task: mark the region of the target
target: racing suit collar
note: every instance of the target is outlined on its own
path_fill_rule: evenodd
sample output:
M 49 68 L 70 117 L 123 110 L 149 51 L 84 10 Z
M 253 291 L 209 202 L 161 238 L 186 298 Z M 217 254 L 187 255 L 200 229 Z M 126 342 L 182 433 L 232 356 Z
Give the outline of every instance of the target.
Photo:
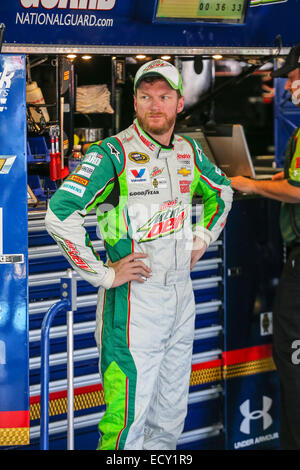
M 165 158 L 171 156 L 174 149 L 174 133 L 172 134 L 169 146 L 165 146 L 161 144 L 149 134 L 143 130 L 136 118 L 133 123 L 133 128 L 141 142 L 149 149 L 153 152 L 153 156 L 157 158 Z

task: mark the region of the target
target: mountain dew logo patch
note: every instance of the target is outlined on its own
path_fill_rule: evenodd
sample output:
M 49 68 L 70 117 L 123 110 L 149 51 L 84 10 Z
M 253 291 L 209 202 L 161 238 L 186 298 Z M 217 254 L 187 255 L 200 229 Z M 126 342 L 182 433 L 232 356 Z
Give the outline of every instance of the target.
M 96 273 L 80 256 L 80 254 L 78 250 L 74 244 L 70 240 L 64 239 L 57 235 L 52 233 L 53 237 L 56 241 L 62 248 L 73 263 L 79 268 L 92 273 Z
M 139 243 L 145 242 L 152 241 L 158 238 L 164 237 L 173 233 L 179 231 L 183 228 L 185 220 L 188 214 L 186 210 L 182 207 L 181 202 L 174 207 L 168 207 L 155 213 L 144 225 L 137 230 L 139 232 L 144 232 L 143 236 L 140 238 Z
M 152 171 L 150 175 L 153 178 L 158 176 L 163 172 L 164 168 L 159 168 L 156 166 L 155 166 Z

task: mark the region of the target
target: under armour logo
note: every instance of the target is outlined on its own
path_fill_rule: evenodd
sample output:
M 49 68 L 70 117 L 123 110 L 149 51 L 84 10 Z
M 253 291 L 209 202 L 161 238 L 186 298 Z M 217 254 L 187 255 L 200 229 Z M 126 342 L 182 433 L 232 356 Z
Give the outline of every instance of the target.
M 263 396 L 263 410 L 258 410 L 250 411 L 250 400 L 245 400 L 240 407 L 241 413 L 244 417 L 239 430 L 245 434 L 250 434 L 250 424 L 251 420 L 254 420 L 262 418 L 263 420 L 263 430 L 267 429 L 273 422 L 272 418 L 268 412 L 272 405 L 272 401 L 269 397 Z

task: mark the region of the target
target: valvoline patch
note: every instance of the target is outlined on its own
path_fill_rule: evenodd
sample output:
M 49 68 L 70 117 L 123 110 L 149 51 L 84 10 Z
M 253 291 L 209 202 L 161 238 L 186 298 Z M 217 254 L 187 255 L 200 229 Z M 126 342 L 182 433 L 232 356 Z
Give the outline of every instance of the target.
M 136 169 L 131 169 L 131 171 L 132 175 L 136 178 L 142 178 L 142 177 L 144 174 L 146 170 L 147 169 L 143 168 L 138 170 Z
M 130 168 L 127 173 L 127 176 L 130 183 L 148 183 L 150 182 L 149 173 L 147 169 L 145 168 Z

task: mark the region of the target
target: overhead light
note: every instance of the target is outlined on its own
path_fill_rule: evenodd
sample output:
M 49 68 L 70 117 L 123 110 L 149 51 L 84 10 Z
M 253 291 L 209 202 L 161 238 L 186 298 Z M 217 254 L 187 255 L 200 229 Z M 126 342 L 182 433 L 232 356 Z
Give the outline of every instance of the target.
M 83 55 L 81 58 L 84 60 L 88 60 L 92 59 L 92 56 L 88 55 Z
M 161 59 L 164 60 L 170 60 L 171 58 L 172 57 L 168 55 L 165 55 L 161 56 Z
M 214 60 L 219 60 L 223 58 L 223 56 L 219 54 L 216 54 L 212 56 Z
M 69 59 L 74 59 L 78 56 L 75 54 L 68 54 L 67 57 Z
M 140 55 L 136 55 L 136 58 L 139 59 L 145 59 L 146 57 L 146 55 L 138 54 Z

